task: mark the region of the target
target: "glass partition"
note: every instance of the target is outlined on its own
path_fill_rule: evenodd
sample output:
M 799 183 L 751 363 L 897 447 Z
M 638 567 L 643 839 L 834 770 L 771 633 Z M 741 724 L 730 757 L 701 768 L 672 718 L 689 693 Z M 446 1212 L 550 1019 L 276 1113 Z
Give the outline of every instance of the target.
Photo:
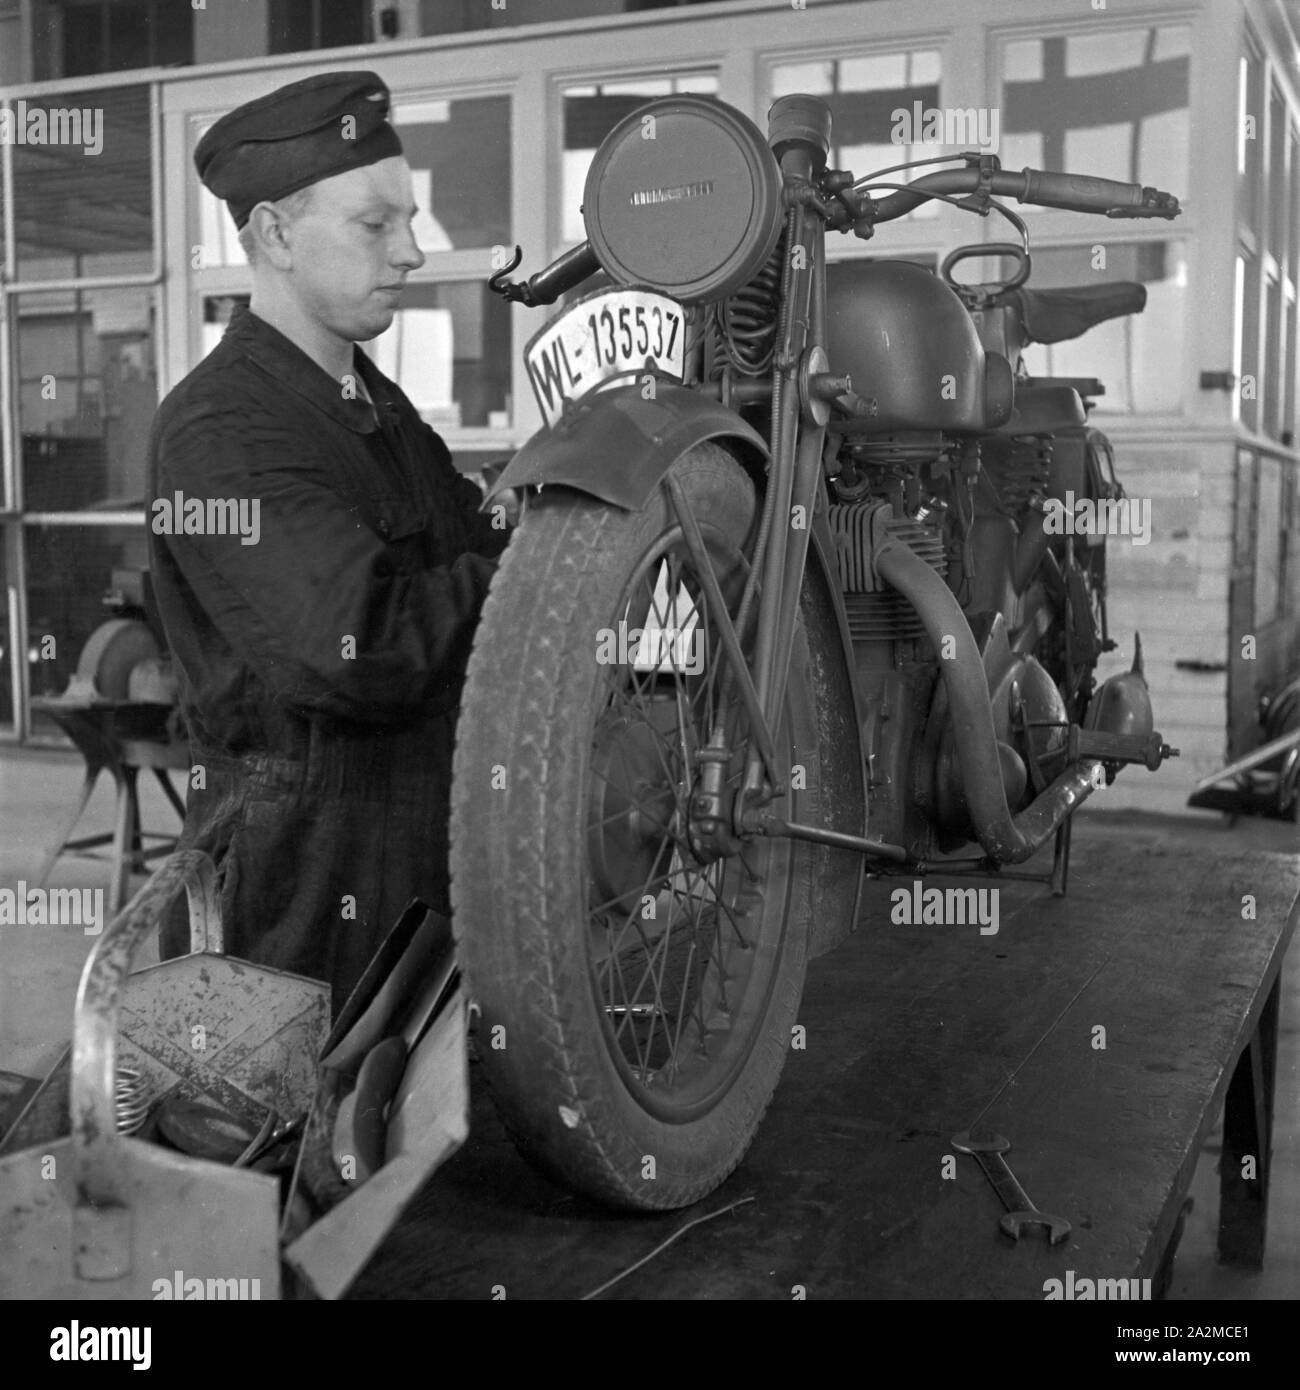
M 17 432 L 26 511 L 33 512 L 134 508 L 144 504 L 149 431 L 158 402 L 154 331 L 154 291 L 149 285 L 107 289 L 72 289 L 15 296 Z
M 1155 186 L 1185 198 L 1188 192 L 1190 28 L 1185 25 L 1154 25 L 1143 28 L 1101 28 L 1094 31 L 1008 41 L 1002 47 L 1002 104 L 1000 156 L 1004 167 L 1016 169 L 1026 166 L 1086 174 Z M 1029 205 L 1016 209 L 1027 216 L 1040 215 L 1046 210 Z

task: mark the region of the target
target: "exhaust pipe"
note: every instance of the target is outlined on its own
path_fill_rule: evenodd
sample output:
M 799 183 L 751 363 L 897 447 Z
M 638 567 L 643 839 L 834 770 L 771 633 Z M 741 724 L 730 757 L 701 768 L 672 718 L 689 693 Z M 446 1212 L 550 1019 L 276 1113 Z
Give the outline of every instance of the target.
M 956 644 L 956 657 L 939 661 L 948 696 L 966 803 L 979 842 L 989 857 L 1001 863 L 1019 863 L 1029 858 L 1085 799 L 1105 780 L 1102 761 L 1086 757 L 1060 775 L 1024 810 L 1014 817 L 1008 807 L 983 661 L 962 609 L 941 575 L 906 545 L 888 536 L 882 529 L 875 531 L 881 542 L 874 555 L 877 575 L 906 597 L 920 617 L 931 641 L 942 651 L 948 639 Z

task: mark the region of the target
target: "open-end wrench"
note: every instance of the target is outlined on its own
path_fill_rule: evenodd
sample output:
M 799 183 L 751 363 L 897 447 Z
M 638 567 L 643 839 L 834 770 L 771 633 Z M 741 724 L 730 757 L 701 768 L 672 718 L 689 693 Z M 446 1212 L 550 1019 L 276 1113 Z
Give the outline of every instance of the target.
M 1054 1245 L 1066 1240 L 1072 1225 L 1065 1219 L 1037 1209 L 1009 1167 L 1004 1156 L 1011 1146 L 1007 1139 L 995 1134 L 988 1139 L 974 1139 L 967 1130 L 952 1137 L 952 1147 L 959 1152 L 970 1154 L 976 1159 L 1006 1210 L 1000 1221 L 1000 1229 L 1014 1240 L 1018 1240 L 1023 1227 L 1036 1225 L 1046 1228 L 1050 1245 Z

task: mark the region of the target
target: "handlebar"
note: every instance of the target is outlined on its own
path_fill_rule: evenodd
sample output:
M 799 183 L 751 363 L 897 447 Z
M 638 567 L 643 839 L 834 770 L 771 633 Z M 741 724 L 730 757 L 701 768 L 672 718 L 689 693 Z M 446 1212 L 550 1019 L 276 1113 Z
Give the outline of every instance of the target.
M 876 200 L 855 189 L 852 202 L 842 200 L 828 224 L 846 231 L 850 226 L 869 227 L 906 215 L 935 195 L 968 195 L 982 189 L 995 196 L 1012 197 L 1023 203 L 1103 214 L 1112 218 L 1156 217 L 1171 220 L 1182 211 L 1177 197 L 1153 188 L 1101 178 L 1025 168 L 1020 172 L 969 167 L 922 176 L 904 190 Z M 508 300 L 531 307 L 548 305 L 601 269 L 590 241 L 583 241 L 524 282 L 512 282 L 507 277 L 519 265 L 523 253 L 517 246 L 511 263 L 489 277 L 490 288 Z
M 1177 197 L 1154 188 L 1095 177 L 1026 168 L 1020 171 L 996 170 L 983 175 L 977 167 L 928 174 L 914 181 L 907 191 L 896 192 L 876 201 L 864 220 L 874 223 L 893 220 L 909 213 L 934 194 L 971 194 L 983 186 L 994 196 L 1014 197 L 1020 202 L 1075 211 L 1100 213 L 1113 218 L 1156 217 L 1170 220 L 1182 211 Z
M 522 283 L 511 282 L 507 277 L 520 264 L 523 251 L 516 245 L 513 261 L 489 278 L 489 287 L 509 301 L 522 303 L 529 308 L 552 304 L 564 293 L 596 273 L 601 268 L 589 241 L 583 241 Z

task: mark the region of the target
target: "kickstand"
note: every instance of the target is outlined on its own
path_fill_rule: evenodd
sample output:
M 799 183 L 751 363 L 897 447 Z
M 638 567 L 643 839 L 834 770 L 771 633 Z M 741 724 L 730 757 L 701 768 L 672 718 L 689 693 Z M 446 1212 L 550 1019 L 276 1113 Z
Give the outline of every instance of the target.
M 1052 897 L 1064 897 L 1066 893 L 1070 853 L 1071 835 L 1073 817 L 1069 816 L 1055 831 L 1054 857 L 1049 881 Z

